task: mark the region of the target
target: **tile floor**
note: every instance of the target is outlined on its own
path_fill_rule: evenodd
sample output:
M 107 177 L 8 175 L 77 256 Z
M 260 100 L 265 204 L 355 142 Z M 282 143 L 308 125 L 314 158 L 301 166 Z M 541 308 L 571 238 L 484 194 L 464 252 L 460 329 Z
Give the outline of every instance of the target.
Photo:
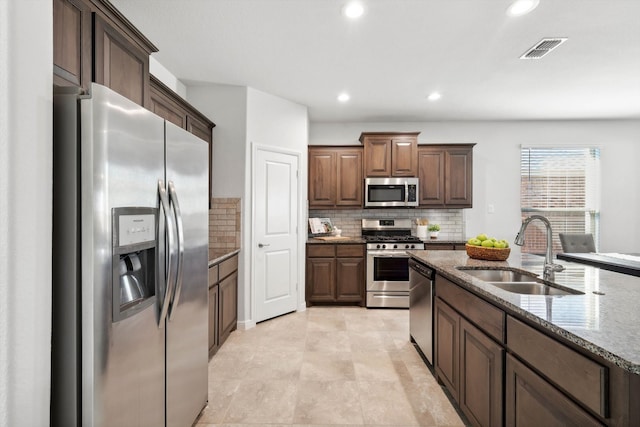
M 266 321 L 249 330 L 233 332 L 216 355 L 209 361 L 209 403 L 196 423 L 195 427 L 257 425 L 284 426 L 358 425 L 378 426 L 464 426 L 463 422 L 410 342 L 408 310 L 369 309 L 356 307 L 312 307 L 304 312 L 293 313 Z

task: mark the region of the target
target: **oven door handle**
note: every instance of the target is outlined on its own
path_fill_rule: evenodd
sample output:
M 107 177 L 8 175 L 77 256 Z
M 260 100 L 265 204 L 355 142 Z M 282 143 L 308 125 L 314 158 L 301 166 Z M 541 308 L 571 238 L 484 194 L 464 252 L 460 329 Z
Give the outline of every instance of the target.
M 368 256 L 382 258 L 409 258 L 409 255 L 405 253 L 407 252 L 401 251 L 400 250 L 396 252 L 375 252 L 369 251 L 367 254 Z

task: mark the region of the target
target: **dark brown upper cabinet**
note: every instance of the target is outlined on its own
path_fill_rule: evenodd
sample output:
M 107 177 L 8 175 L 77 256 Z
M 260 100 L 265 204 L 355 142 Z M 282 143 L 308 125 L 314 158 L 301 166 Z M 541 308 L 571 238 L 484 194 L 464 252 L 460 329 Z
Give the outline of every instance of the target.
M 141 33 L 108 0 L 53 0 L 53 32 L 54 72 L 53 81 L 56 86 L 75 86 L 81 88 L 82 92 L 87 93 L 92 81 L 104 85 L 169 121 L 190 132 L 211 145 L 214 123 L 149 73 L 149 55 L 159 50 Z M 210 146 L 209 153 L 209 186 L 211 195 L 211 181 L 212 151 Z
M 53 51 L 54 71 L 53 81 L 56 86 L 76 86 L 87 90 L 92 78 L 92 63 L 91 59 L 92 51 L 92 26 L 91 9 L 88 4 L 80 0 L 53 0 Z
M 149 55 L 159 50 L 143 35 L 107 0 L 53 0 L 54 84 L 61 86 L 76 86 L 87 92 L 92 81 L 105 85 L 142 106 L 149 107 Z
M 363 203 L 362 147 L 309 147 L 308 154 L 309 165 L 308 188 L 309 208 L 361 208 Z
M 394 132 L 363 132 L 359 139 L 364 147 L 364 159 L 365 177 L 416 177 L 418 172 L 417 161 L 417 138 L 419 132 L 404 133 Z
M 190 104 L 152 75 L 150 75 L 150 104 L 149 109 L 159 116 L 172 123 L 188 131 L 206 142 L 210 145 L 209 152 L 209 189 L 210 199 L 213 197 L 212 192 L 212 170 L 213 164 L 212 151 L 212 129 L 216 125 Z
M 110 25 L 107 21 L 98 15 L 94 13 L 94 81 L 112 89 L 136 103 L 148 108 L 150 103 L 149 90 L 149 53 L 127 40 L 126 36 L 117 30 L 115 26 Z
M 454 145 L 428 145 L 418 147 L 417 152 L 418 175 L 419 181 L 419 202 L 420 206 L 436 208 L 472 208 L 472 177 L 473 167 L 472 160 L 473 144 L 456 144 Z

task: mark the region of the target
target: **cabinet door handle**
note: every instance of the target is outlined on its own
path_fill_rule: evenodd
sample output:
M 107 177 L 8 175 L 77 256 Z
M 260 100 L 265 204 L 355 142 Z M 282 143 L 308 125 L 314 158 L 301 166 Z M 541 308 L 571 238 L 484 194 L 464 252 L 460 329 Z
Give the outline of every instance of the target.
M 269 244 L 267 244 L 259 243 L 258 246 L 260 248 L 267 247 L 271 245 Z

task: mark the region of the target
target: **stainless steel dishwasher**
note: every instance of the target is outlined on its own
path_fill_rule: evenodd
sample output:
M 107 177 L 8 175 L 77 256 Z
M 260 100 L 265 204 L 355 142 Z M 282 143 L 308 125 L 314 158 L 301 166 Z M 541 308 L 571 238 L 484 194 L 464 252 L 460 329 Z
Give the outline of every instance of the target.
M 410 302 L 410 336 L 430 364 L 433 364 L 433 309 L 434 281 L 435 273 L 433 269 L 412 259 L 408 259 L 410 290 L 409 296 Z

